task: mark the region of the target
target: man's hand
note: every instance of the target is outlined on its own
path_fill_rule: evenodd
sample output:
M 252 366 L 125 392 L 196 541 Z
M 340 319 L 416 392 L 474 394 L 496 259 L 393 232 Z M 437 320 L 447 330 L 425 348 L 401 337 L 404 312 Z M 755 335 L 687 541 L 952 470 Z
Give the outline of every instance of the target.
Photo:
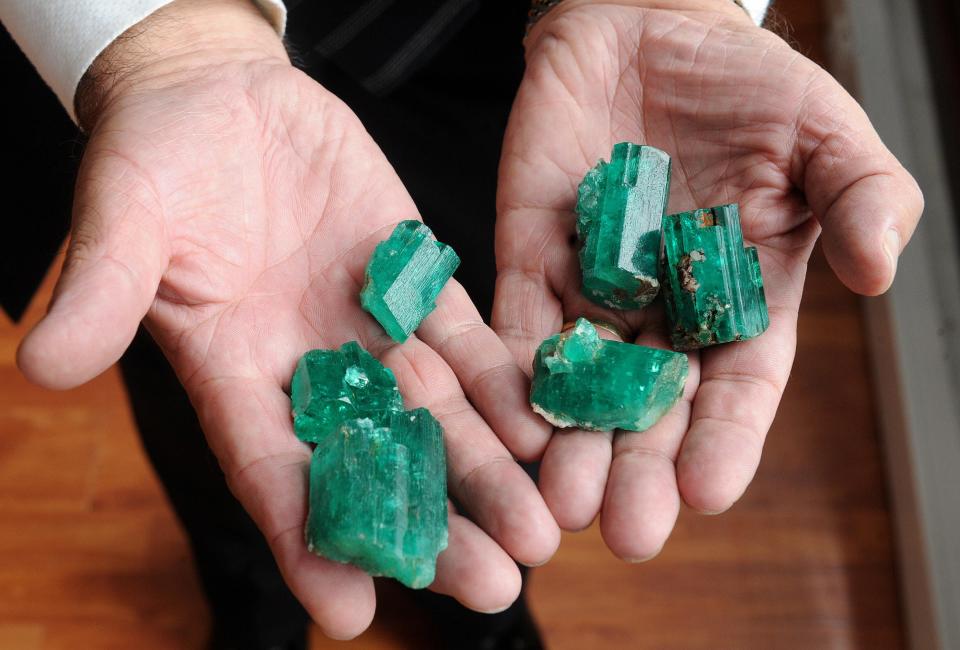
M 638 343 L 666 347 L 666 327 L 659 304 L 638 312 L 617 312 L 598 307 L 581 296 L 573 211 L 579 180 L 619 140 L 658 146 L 673 156 L 671 213 L 739 201 L 747 243 L 758 247 L 772 326 L 760 338 L 692 353 L 690 376 L 683 401 L 645 433 L 558 431 L 546 447 L 541 472 L 541 491 L 562 529 L 586 527 L 600 511 L 603 537 L 616 555 L 633 561 L 654 557 L 669 536 L 682 500 L 700 512 L 719 513 L 737 501 L 753 476 L 789 374 L 795 350 L 796 322 L 808 257 L 822 227 L 824 251 L 839 278 L 855 292 L 871 295 L 885 291 L 894 278 L 897 256 L 910 237 L 922 211 L 922 197 L 914 180 L 885 148 L 857 103 L 825 72 L 773 34 L 755 27 L 730 0 L 663 0 L 594 2 L 567 0 L 540 20 L 526 40 L 527 69 L 512 111 L 500 166 L 497 237 L 498 279 L 493 324 L 523 367 L 529 369 L 536 345 L 567 322 L 581 315 L 613 322 Z
M 374 609 L 373 581 L 362 571 L 308 554 L 304 541 L 309 449 L 293 436 L 286 388 L 299 355 L 311 348 L 334 347 L 354 338 L 395 371 L 408 408 L 427 406 L 445 427 L 450 491 L 477 523 L 452 513 L 449 549 L 440 555 L 434 588 L 481 612 L 503 609 L 517 597 L 521 580 L 514 561 L 535 565 L 548 560 L 559 542 L 559 531 L 535 487 L 510 454 L 528 456 L 550 433 L 525 402 L 526 380 L 506 348 L 481 319 L 462 287 L 453 281 L 443 290 L 436 310 L 404 345 L 395 345 L 358 303 L 364 268 L 375 244 L 389 235 L 396 222 L 417 217 L 416 207 L 384 156 L 349 109 L 290 63 L 278 38 L 248 0 L 195 0 L 170 4 L 112 45 L 92 70 L 93 86 L 77 105 L 91 135 L 77 183 L 72 240 L 49 312 L 22 343 L 17 361 L 28 378 L 50 387 L 69 388 L 98 375 L 124 352 L 142 318 L 185 385 L 231 487 L 267 537 L 289 587 L 330 637 L 354 637 L 369 625 Z

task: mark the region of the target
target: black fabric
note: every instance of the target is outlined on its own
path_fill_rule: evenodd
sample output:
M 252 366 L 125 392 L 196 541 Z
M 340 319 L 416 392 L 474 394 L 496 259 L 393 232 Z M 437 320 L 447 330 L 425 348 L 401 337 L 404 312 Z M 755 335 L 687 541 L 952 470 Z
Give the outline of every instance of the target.
M 74 183 L 81 150 L 77 130 L 52 93 L 6 31 L 0 29 L 0 64 L 4 71 L 5 94 L 0 129 L 5 160 L 2 185 L 4 201 L 2 234 L 0 238 L 0 307 L 15 321 L 19 320 L 49 267 L 69 228 Z
M 438 52 L 480 8 L 482 0 L 364 0 L 354 3 L 326 2 L 322 0 L 304 0 L 291 8 L 290 39 L 300 41 L 300 52 L 308 66 L 322 60 L 336 66 L 371 94 L 381 96 L 393 90 L 434 57 Z
M 330 61 L 318 60 L 304 66 L 305 70 L 347 103 L 356 113 L 391 162 L 414 199 L 426 224 L 433 229 L 438 239 L 452 245 L 463 261 L 455 277 L 464 285 L 485 318 L 490 318 L 495 277 L 494 240 L 496 177 L 503 134 L 512 101 L 523 72 L 522 40 L 528 4 L 524 2 L 479 2 L 477 10 L 460 31 L 450 36 L 430 62 L 385 96 L 369 92 L 360 81 Z M 312 41 L 308 34 L 291 35 L 293 49 L 303 52 Z M 305 2 L 290 13 L 291 27 L 303 23 L 299 10 L 309 3 Z

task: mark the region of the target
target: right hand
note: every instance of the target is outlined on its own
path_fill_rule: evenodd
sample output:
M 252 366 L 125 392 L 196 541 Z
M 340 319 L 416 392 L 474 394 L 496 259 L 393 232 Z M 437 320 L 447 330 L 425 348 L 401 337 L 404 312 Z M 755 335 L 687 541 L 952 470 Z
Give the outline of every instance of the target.
M 656 556 L 674 527 L 682 502 L 703 513 L 719 513 L 730 507 L 745 491 L 760 461 L 762 447 L 790 373 L 796 342 L 796 324 L 808 259 L 822 227 L 824 253 L 839 277 L 853 291 L 870 295 L 884 292 L 893 280 L 897 257 L 920 219 L 924 200 L 915 181 L 883 144 L 860 106 L 825 72 L 772 33 L 759 28 L 730 0 L 566 0 L 545 15 L 525 39 L 526 69 L 509 118 L 499 170 L 497 234 L 498 279 L 492 323 L 528 371 L 538 344 L 580 315 L 617 325 L 631 342 L 664 347 L 668 327 L 660 305 L 628 312 L 599 307 L 583 297 L 574 231 L 577 188 L 585 172 L 622 140 L 653 145 L 673 155 L 670 212 L 740 202 L 745 243 L 758 248 L 770 318 L 768 331 L 754 340 L 693 351 L 685 395 L 669 413 L 645 433 L 558 431 L 544 451 L 539 481 L 544 497 L 561 526 L 575 531 L 590 524 L 598 514 L 605 543 L 621 558 L 638 562 Z
M 531 457 L 545 442 L 550 430 L 527 408 L 525 378 L 500 340 L 486 327 L 463 288 L 453 280 L 443 291 L 436 310 L 404 345 L 395 345 L 359 304 L 358 295 L 371 250 L 402 219 L 416 218 L 418 211 L 392 168 L 353 113 L 333 95 L 290 65 L 280 40 L 248 0 L 194 0 L 169 4 L 118 40 L 94 63 L 92 99 L 85 113 L 90 138 L 78 177 L 71 243 L 48 314 L 22 342 L 17 360 L 26 377 L 47 387 L 70 388 L 93 378 L 121 357 L 143 319 L 185 385 L 232 490 L 266 536 L 289 587 L 328 636 L 350 639 L 368 627 L 376 605 L 372 579 L 361 570 L 309 554 L 303 541 L 310 450 L 293 435 L 289 400 L 285 391 L 297 359 L 305 350 L 357 340 L 394 370 L 408 407 L 427 406 L 445 427 L 450 491 L 472 517 L 450 514 L 450 547 L 440 555 L 433 588 L 480 612 L 506 608 L 519 595 L 520 577 L 514 560 L 531 565 L 546 562 L 559 544 L 559 530 L 534 485 L 511 456 Z

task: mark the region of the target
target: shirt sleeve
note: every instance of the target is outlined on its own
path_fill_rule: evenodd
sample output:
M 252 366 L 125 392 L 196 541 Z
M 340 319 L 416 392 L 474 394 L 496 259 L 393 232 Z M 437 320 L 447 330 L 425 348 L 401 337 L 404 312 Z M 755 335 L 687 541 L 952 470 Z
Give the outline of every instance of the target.
M 0 0 L 0 20 L 46 82 L 50 86 L 74 121 L 74 94 L 81 78 L 98 55 L 121 34 L 172 0 Z M 285 32 L 286 10 L 282 0 L 254 0 L 280 35 Z
M 741 4 L 757 25 L 762 25 L 768 8 L 771 3 L 770 0 L 740 0 Z

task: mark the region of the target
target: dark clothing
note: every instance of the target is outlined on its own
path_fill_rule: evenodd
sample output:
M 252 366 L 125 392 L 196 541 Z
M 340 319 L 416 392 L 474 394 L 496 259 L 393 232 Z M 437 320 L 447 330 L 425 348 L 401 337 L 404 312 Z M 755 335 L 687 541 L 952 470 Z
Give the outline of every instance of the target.
M 523 37 L 527 3 L 497 0 L 489 2 L 474 2 L 474 13 L 458 32 L 446 36 L 445 43 L 426 64 L 411 72 L 411 76 L 391 92 L 375 94 L 365 89 L 361 80 L 293 39 L 294 52 L 303 52 L 307 71 L 352 108 L 397 171 L 417 205 L 425 223 L 433 229 L 438 239 L 451 244 L 463 260 L 455 277 L 464 285 L 483 316 L 489 319 L 495 278 L 494 237 L 496 178 L 501 143 L 509 111 L 523 72 Z M 297 30 L 310 28 L 309 16 L 297 13 L 311 3 L 303 2 L 290 14 L 291 39 L 305 38 Z
M 292 2 L 288 36 L 294 56 L 311 75 L 351 106 L 390 160 L 437 238 L 452 245 L 463 260 L 457 275 L 486 318 L 491 310 L 495 273 L 493 250 L 496 178 L 500 146 L 511 102 L 523 71 L 521 38 L 527 3 L 483 2 L 479 0 L 331 2 Z M 190 539 L 202 585 L 210 601 L 219 647 L 300 647 L 307 616 L 282 582 L 264 538 L 228 490 L 218 465 L 207 446 L 189 400 L 156 345 L 142 330 L 120 363 L 143 444 Z M 9 224 L 14 230 L 0 249 L 0 304 L 18 318 L 65 233 L 78 157 L 76 130 L 7 36 L 2 55 L 26 92 L 6 124 L 30 126 L 10 133 L 14 154 L 22 157 L 6 196 L 15 203 Z M 430 610 L 448 647 L 478 647 L 507 628 L 530 625 L 522 601 L 504 613 L 491 616 L 471 613 L 448 598 L 420 591 L 415 596 Z
M 0 131 L 4 135 L 2 146 L 7 163 L 3 170 L 3 186 L 4 205 L 3 230 L 0 236 L 0 306 L 14 321 L 19 320 L 37 289 L 68 232 L 75 179 L 82 148 L 77 130 L 51 90 L 46 85 L 6 31 L 0 28 L 0 63 L 8 90 L 2 109 L 4 114 L 0 122 Z

